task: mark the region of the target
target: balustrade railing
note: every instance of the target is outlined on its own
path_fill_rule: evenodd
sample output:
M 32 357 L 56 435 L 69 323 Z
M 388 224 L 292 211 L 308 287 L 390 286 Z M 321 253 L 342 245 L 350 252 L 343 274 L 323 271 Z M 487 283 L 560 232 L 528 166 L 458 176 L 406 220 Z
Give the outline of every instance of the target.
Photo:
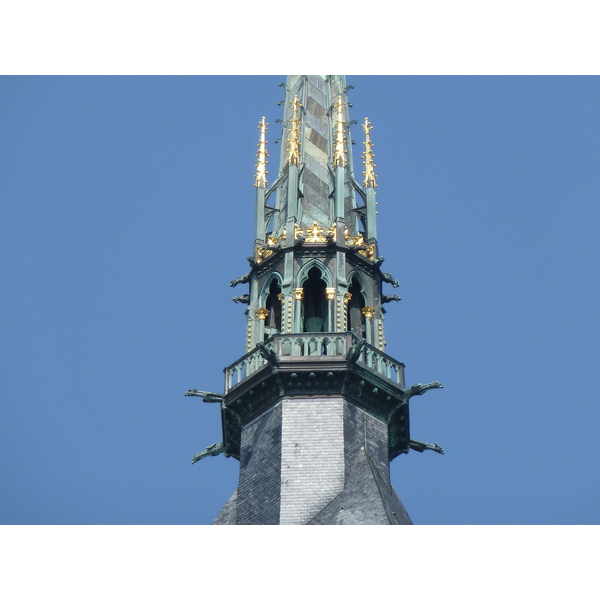
M 295 357 L 306 356 L 345 356 L 347 353 L 352 343 L 352 333 L 330 333 L 316 334 L 312 333 L 298 334 L 288 334 L 275 336 L 274 341 L 277 354 L 282 357 L 291 356 Z
M 352 345 L 358 338 L 349 332 L 327 333 L 280 334 L 272 336 L 265 344 L 266 352 L 272 352 L 285 361 L 287 357 L 335 357 L 342 358 L 346 356 Z M 355 360 L 360 364 L 399 385 L 404 385 L 404 365 L 370 345 L 365 343 L 361 348 Z M 261 368 L 268 363 L 258 347 L 242 357 L 225 369 L 225 393 Z
M 357 362 L 375 371 L 386 378 L 402 386 L 404 385 L 404 364 L 393 359 L 372 346 L 364 344 L 360 350 Z
M 225 369 L 225 389 L 226 393 L 233 387 L 252 374 L 264 366 L 267 362 L 257 347 L 254 350 L 242 357 Z M 273 350 L 273 342 L 272 339 L 264 345 L 268 352 Z

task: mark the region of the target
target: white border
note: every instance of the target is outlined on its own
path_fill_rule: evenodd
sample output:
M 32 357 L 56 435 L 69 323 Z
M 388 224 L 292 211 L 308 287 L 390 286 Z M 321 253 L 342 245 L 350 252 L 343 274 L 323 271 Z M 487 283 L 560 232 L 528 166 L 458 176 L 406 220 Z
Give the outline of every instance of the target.
M 127 0 L 95 2 L 20 0 L 0 8 L 0 74 L 270 74 L 284 72 L 343 72 L 347 74 L 599 74 L 600 68 L 599 38 L 594 3 L 575 0 L 567 3 L 524 0 L 506 0 L 502 2 L 420 0 L 339 4 L 308 1 L 301 5 L 264 0 L 260 3 L 216 3 L 175 0 L 169 3 Z

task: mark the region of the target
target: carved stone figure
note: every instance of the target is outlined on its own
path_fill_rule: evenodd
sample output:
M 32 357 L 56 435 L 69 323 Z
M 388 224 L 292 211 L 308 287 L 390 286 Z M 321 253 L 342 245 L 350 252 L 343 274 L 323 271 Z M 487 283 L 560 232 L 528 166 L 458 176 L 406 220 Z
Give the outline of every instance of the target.
M 404 389 L 407 399 L 413 396 L 418 395 L 422 395 L 427 391 L 431 389 L 440 389 L 444 387 L 437 381 L 427 384 L 416 384 L 405 390 Z
M 395 288 L 399 287 L 399 282 L 395 279 L 393 277 L 390 273 L 382 273 L 382 280 L 387 283 L 389 283 Z
M 444 454 L 444 450 L 440 446 L 436 444 L 431 444 L 410 439 L 409 444 L 409 448 L 419 452 L 423 452 L 425 450 L 432 450 L 437 453 Z
M 271 349 L 266 346 L 263 342 L 256 343 L 256 345 L 260 353 L 266 361 L 273 366 L 279 366 L 279 360 L 276 353 Z
M 348 362 L 350 364 L 354 362 L 359 358 L 362 347 L 367 341 L 363 338 L 356 340 L 352 345 L 347 354 L 346 359 Z
M 307 233 L 303 232 L 295 239 L 294 244 L 297 246 L 302 246 L 304 243 L 306 239 L 306 234 Z
M 246 283 L 251 280 L 250 279 L 252 274 L 251 272 L 246 274 L 245 275 L 231 281 L 230 286 L 233 287 L 237 286 L 238 284 L 242 284 Z
M 382 304 L 388 303 L 393 301 L 397 301 L 396 302 L 401 300 L 401 297 L 397 295 L 391 295 L 383 294 L 381 297 Z
M 186 392 L 184 396 L 194 396 L 201 397 L 204 402 L 212 403 L 221 402 L 223 399 L 223 395 L 205 391 L 200 391 L 197 389 L 191 389 Z
M 260 247 L 265 251 L 269 250 L 273 252 L 275 252 L 281 249 L 281 244 L 278 240 L 276 243 L 268 244 L 270 245 L 264 245 Z
M 216 443 L 209 446 L 203 451 L 194 455 L 190 464 L 194 464 L 203 458 L 207 456 L 216 456 L 221 453 L 225 452 L 225 447 L 223 443 Z
M 376 267 L 381 265 L 385 260 L 386 259 L 382 256 L 380 256 L 373 260 L 373 265 L 376 266 Z
M 350 252 L 359 253 L 360 251 L 364 251 L 367 250 L 368 247 L 367 246 L 363 244 L 364 245 L 354 245 L 348 248 Z
M 250 302 L 250 298 L 249 294 L 245 294 L 241 296 L 233 296 L 232 299 L 235 303 L 249 304 Z

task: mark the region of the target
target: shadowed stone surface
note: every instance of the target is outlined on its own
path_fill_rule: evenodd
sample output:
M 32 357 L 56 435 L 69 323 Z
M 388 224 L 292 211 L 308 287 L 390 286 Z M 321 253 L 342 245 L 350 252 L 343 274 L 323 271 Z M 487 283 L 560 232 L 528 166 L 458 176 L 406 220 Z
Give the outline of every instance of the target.
M 242 458 L 240 462 L 240 485 L 213 524 L 314 524 L 318 525 L 385 524 L 413 524 L 390 483 L 388 455 L 387 424 L 342 398 L 298 399 L 286 399 L 244 427 L 242 435 Z
M 391 485 L 389 475 L 389 465 L 387 457 L 387 429 L 385 424 L 352 404 L 345 403 L 344 428 L 346 450 L 345 483 L 344 490 L 324 509 L 311 520 L 308 524 L 323 525 L 384 524 L 413 524 L 405 509 Z
M 237 507 L 237 489 L 236 489 L 217 517 L 213 523 L 215 525 L 236 525 Z
M 241 524 L 278 524 L 280 513 L 281 461 L 281 420 L 282 406 L 280 402 L 242 429 L 239 484 L 236 523 Z

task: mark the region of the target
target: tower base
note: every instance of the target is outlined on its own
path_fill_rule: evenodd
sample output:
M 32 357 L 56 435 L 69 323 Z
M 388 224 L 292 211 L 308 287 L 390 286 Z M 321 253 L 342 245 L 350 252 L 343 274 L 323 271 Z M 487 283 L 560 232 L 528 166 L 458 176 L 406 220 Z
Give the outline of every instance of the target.
M 286 397 L 242 427 L 239 486 L 213 524 L 310 524 L 314 525 L 393 524 L 413 524 L 390 482 L 388 424 L 342 397 L 296 397 Z

